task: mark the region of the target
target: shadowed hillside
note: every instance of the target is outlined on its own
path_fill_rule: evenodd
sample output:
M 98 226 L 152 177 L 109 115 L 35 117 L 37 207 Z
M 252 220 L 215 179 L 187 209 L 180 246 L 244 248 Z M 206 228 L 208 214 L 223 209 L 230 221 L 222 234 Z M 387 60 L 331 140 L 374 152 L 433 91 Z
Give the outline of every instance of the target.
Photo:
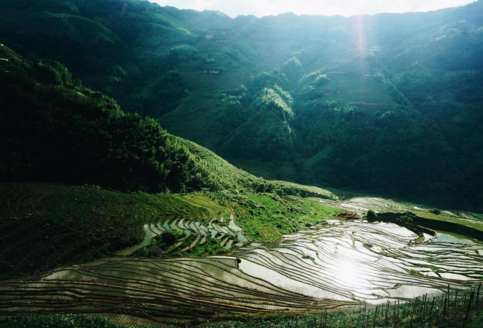
M 219 12 L 180 10 L 143 1 L 127 0 L 9 1 L 1 2 L 0 39 L 5 45 L 34 60 L 55 60 L 66 66 L 83 84 L 115 99 L 125 111 L 156 118 L 169 132 L 208 147 L 247 171 L 263 177 L 372 193 L 476 210 L 481 209 L 482 189 L 478 175 L 482 170 L 481 133 L 481 32 L 482 2 L 428 13 L 384 14 L 349 18 L 285 15 L 261 18 L 242 16 L 232 19 Z
M 282 194 L 329 197 L 330 193 L 320 189 L 275 181 L 265 181 L 234 167 L 210 151 L 191 142 L 172 136 L 162 129 L 157 121 L 134 114 L 125 114 L 113 99 L 84 87 L 79 81 L 73 80 L 68 70 L 57 62 L 42 61 L 34 62 L 25 59 L 3 45 L 0 49 L 0 55 L 7 60 L 0 62 L 0 78 L 4 86 L 0 91 L 0 98 L 4 106 L 0 114 L 2 157 L 0 161 L 0 180 L 15 182 L 53 182 L 77 184 L 93 184 L 124 191 L 173 192 L 239 190 L 277 192 Z

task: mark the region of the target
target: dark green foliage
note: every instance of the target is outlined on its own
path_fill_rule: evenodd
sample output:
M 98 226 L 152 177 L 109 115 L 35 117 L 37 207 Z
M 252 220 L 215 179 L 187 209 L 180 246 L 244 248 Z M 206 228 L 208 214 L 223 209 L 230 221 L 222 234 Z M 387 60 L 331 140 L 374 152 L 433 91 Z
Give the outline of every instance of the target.
M 115 101 L 102 95 L 79 86 L 73 90 L 66 89 L 53 85 L 37 85 L 36 81 L 30 78 L 26 71 L 7 71 L 5 69 L 0 72 L 1 85 L 0 96 L 3 106 L 1 114 L 2 153 L 0 179 L 4 181 L 41 181 L 98 184 L 124 190 L 136 190 L 143 189 L 157 191 L 167 188 L 170 167 L 160 171 L 160 163 L 164 163 L 167 158 L 167 147 L 172 147 L 167 140 L 167 135 L 155 121 L 132 115 L 126 115 L 120 111 Z M 55 68 L 39 63 L 40 69 L 32 75 L 43 75 L 56 72 Z M 61 76 L 54 74 L 53 79 L 56 84 L 63 84 Z M 177 155 L 173 158 L 184 160 Z M 132 178 L 135 171 L 137 178 Z M 153 175 L 157 178 L 152 181 Z
M 104 26 L 101 22 L 76 15 L 46 12 L 39 15 L 38 19 L 41 20 L 46 29 L 44 32 L 52 38 L 60 40 L 68 40 L 74 43 L 81 44 L 87 46 L 102 45 L 103 43 L 110 44 L 117 43 L 118 39 L 114 33 Z
M 177 19 L 155 5 L 136 0 L 120 1 L 83 1 L 79 0 L 53 1 L 42 0 L 33 2 L 27 1 L 13 5 L 4 2 L 0 4 L 2 8 L 0 39 L 4 43 L 28 57 L 33 58 L 37 57 L 56 60 L 66 65 L 77 78 L 81 78 L 86 85 L 114 97 L 121 103 L 137 93 L 136 89 L 150 84 L 150 78 L 159 79 L 169 70 L 181 64 L 197 59 L 197 50 L 184 45 L 179 47 L 177 45 L 191 43 L 198 38 L 176 20 Z M 162 87 L 169 86 L 169 80 Z M 159 48 L 165 49 L 160 53 Z
M 236 168 L 206 149 L 188 141 L 170 135 L 162 129 L 157 121 L 134 114 L 124 114 L 113 99 L 85 87 L 78 81 L 73 81 L 69 72 L 57 62 L 39 62 L 35 64 L 23 59 L 6 47 L 1 47 L 0 54 L 9 58 L 0 68 L 0 100 L 3 106 L 0 116 L 0 131 L 2 156 L 0 160 L 0 181 L 17 182 L 50 182 L 97 185 L 123 191 L 145 191 L 149 192 L 170 191 L 175 192 L 237 190 L 264 190 L 265 181 Z M 280 120 L 290 118 L 291 112 L 285 101 L 291 100 L 276 86 L 261 97 L 260 105 L 269 106 Z M 281 182 L 273 182 L 283 194 L 306 196 L 310 195 L 326 197 L 324 191 Z M 177 72 L 166 73 L 166 79 L 176 79 Z
M 258 55 L 256 51 L 246 42 L 242 41 L 235 41 L 231 46 L 231 48 L 237 50 L 248 59 L 255 59 Z
M 175 65 L 187 64 L 194 60 L 199 59 L 199 55 L 198 50 L 190 46 L 186 45 L 181 45 L 183 46 L 178 46 L 171 49 L 167 57 L 169 61 L 170 61 Z
M 410 224 L 412 223 L 415 216 L 413 213 L 407 212 L 409 213 L 405 213 L 398 219 L 404 224 Z
M 480 211 L 483 197 L 482 109 L 483 85 L 481 59 L 483 55 L 482 0 L 457 9 L 399 15 L 383 14 L 364 18 L 362 31 L 355 18 L 294 16 L 290 14 L 264 18 L 242 17 L 232 19 L 218 12 L 183 11 L 142 1 L 101 0 L 97 1 L 67 0 L 3 1 L 0 5 L 0 41 L 30 58 L 40 59 L 36 81 L 72 88 L 76 84 L 54 60 L 66 65 L 83 84 L 114 98 L 126 111 L 160 119 L 165 128 L 206 146 L 257 174 L 267 177 L 376 193 L 432 203 L 436 206 L 461 207 Z M 223 71 L 220 75 L 202 74 L 203 67 Z M 358 42 L 361 32 L 366 42 L 363 48 Z M 282 99 L 283 103 L 272 97 L 273 91 Z M 217 99 L 207 102 L 206 93 Z M 245 87 L 230 91 L 243 83 Z
M 201 179 L 207 176 L 197 169 L 189 150 L 178 142 L 176 138 L 171 137 L 152 119 L 142 119 L 139 115 L 124 114 L 114 100 L 80 85 L 69 85 L 70 89 L 61 87 L 71 83 L 69 73 L 58 63 L 49 64 L 42 61 L 32 66 L 26 62 L 19 64 L 9 64 L 0 70 L 0 98 L 3 105 L 0 115 L 0 128 L 2 156 L 0 160 L 0 181 L 38 181 L 101 185 L 120 190 L 144 190 L 152 192 L 168 190 L 182 191 L 214 186 Z M 51 84 L 39 84 L 30 76 L 39 76 L 42 82 Z
M 136 112 L 143 116 L 158 117 L 173 110 L 179 105 L 183 98 L 189 95 L 189 86 L 182 78 L 179 72 L 175 70 L 170 70 L 162 75 L 161 77 L 151 80 L 149 84 L 146 85 L 138 91 L 134 92 L 132 95 L 125 99 L 124 108 L 129 112 Z
M 45 62 L 40 60 L 39 62 L 35 64 L 35 69 L 33 73 L 40 83 L 47 84 L 51 84 L 69 87 L 72 87 L 73 82 L 71 73 L 69 72 L 67 68 L 58 62 L 54 61 L 49 61 Z
M 368 218 L 374 218 L 376 217 L 376 213 L 372 210 L 368 210 L 366 216 Z
M 289 159 L 293 153 L 293 133 L 291 127 L 294 115 L 292 108 L 293 102 L 291 95 L 280 87 L 278 83 L 286 84 L 287 78 L 281 71 L 277 70 L 271 73 L 263 73 L 250 81 L 247 86 L 232 92 L 228 92 L 228 98 L 224 101 L 229 102 L 229 106 L 219 115 L 221 123 L 225 128 L 226 137 L 222 142 L 222 152 L 230 158 L 261 158 L 265 160 L 282 159 Z
M 249 61 L 247 57 L 237 49 L 235 48 L 229 48 L 225 50 L 225 54 L 233 60 L 238 64 L 243 65 L 248 65 L 249 63 Z
M 281 89 L 276 87 L 275 89 L 267 88 L 263 89 L 261 95 L 253 101 L 245 115 L 250 115 L 244 122 L 224 145 L 225 149 L 224 153 L 231 155 L 235 154 L 248 158 L 262 158 L 266 159 L 281 158 L 289 158 L 292 151 L 292 132 L 290 126 L 290 122 L 293 116 L 293 112 L 289 106 L 280 95 Z

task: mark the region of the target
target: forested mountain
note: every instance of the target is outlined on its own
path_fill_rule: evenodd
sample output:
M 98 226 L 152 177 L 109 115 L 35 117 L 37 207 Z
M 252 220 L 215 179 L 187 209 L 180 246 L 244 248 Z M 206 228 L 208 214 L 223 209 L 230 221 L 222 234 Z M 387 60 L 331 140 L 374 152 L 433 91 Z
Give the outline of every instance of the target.
M 73 81 L 67 69 L 57 62 L 28 62 L 3 45 L 0 52 L 6 60 L 0 69 L 2 111 L 0 115 L 2 150 L 0 177 L 1 181 L 34 181 L 100 184 L 123 190 L 143 190 L 152 191 L 199 189 L 206 181 L 211 186 L 206 174 L 211 175 L 182 142 L 167 134 L 154 119 L 142 118 L 136 114 L 124 114 L 114 100 L 84 87 L 79 82 Z
M 0 113 L 0 150 L 2 154 L 0 161 L 0 182 L 50 182 L 76 184 L 91 184 L 123 191 L 172 192 L 240 190 L 273 192 L 285 195 L 323 195 L 321 190 L 278 181 L 265 181 L 236 168 L 210 151 L 192 142 L 168 134 L 155 119 L 143 118 L 137 114 L 125 114 L 115 100 L 82 85 L 80 81 L 72 79 L 72 75 L 62 64 L 52 61 L 42 61 L 34 62 L 24 58 L 3 44 L 0 48 L 0 55 L 3 59 L 0 63 L 0 101 L 2 105 Z
M 266 177 L 366 192 L 372 192 L 482 211 L 483 191 L 483 112 L 482 60 L 483 56 L 483 0 L 466 6 L 433 12 L 350 17 L 298 16 L 291 14 L 260 18 L 244 15 L 233 19 L 219 12 L 181 10 L 136 0 L 42 0 L 0 0 L 0 42 L 24 56 L 49 67 L 46 71 L 56 70 L 57 82 L 90 98 L 98 97 L 96 115 L 104 115 L 106 123 L 113 117 L 123 124 L 140 126 L 145 141 L 154 133 L 162 145 L 170 145 L 171 138 L 152 120 L 118 113 L 117 105 L 110 99 L 80 87 L 81 83 L 116 100 L 125 111 L 157 119 L 171 133 L 191 140 L 211 149 L 250 172 Z M 35 104 L 49 95 L 38 76 L 40 86 L 30 81 L 25 87 L 34 90 Z M 89 146 L 79 160 L 89 163 L 100 156 L 88 153 Z M 49 60 L 58 61 L 72 72 L 73 78 L 62 75 L 63 67 L 58 64 L 44 64 Z M 164 184 L 150 180 L 153 190 L 164 189 Z M 126 182 L 123 188 L 136 189 L 132 182 Z M 165 165 L 164 157 L 158 157 L 156 165 Z M 14 93 L 4 87 L 7 96 L 14 97 Z M 102 129 L 109 136 L 110 124 Z M 38 172 L 21 169 L 24 174 Z

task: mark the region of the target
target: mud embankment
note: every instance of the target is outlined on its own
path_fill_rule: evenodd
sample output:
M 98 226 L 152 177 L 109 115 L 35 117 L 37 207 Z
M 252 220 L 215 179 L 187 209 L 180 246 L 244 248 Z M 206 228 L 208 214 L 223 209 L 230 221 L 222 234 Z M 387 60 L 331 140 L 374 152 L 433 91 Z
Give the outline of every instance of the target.
M 378 221 L 395 223 L 399 225 L 403 226 L 419 235 L 423 233 L 434 235 L 434 230 L 439 230 L 447 232 L 460 234 L 483 241 L 483 231 L 482 231 L 453 222 L 433 220 L 424 218 L 416 215 L 410 212 L 406 213 L 379 213 L 375 216 L 367 217 L 368 222 L 373 222 Z

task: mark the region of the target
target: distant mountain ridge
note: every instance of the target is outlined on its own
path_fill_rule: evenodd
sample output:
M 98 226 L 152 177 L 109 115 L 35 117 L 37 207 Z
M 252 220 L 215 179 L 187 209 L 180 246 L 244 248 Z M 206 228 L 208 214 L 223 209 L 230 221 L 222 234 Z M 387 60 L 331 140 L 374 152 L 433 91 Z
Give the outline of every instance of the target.
M 284 15 L 266 17 L 242 16 L 232 19 L 219 12 L 180 10 L 143 1 L 129 0 L 7 1 L 0 1 L 0 42 L 29 58 L 58 60 L 87 86 L 114 98 L 124 110 L 155 118 L 170 132 L 203 145 L 258 176 L 381 194 L 478 210 L 482 205 L 483 135 L 481 128 L 482 116 L 483 0 L 465 6 L 424 13 L 366 15 L 346 18 L 338 16 L 332 17 Z

